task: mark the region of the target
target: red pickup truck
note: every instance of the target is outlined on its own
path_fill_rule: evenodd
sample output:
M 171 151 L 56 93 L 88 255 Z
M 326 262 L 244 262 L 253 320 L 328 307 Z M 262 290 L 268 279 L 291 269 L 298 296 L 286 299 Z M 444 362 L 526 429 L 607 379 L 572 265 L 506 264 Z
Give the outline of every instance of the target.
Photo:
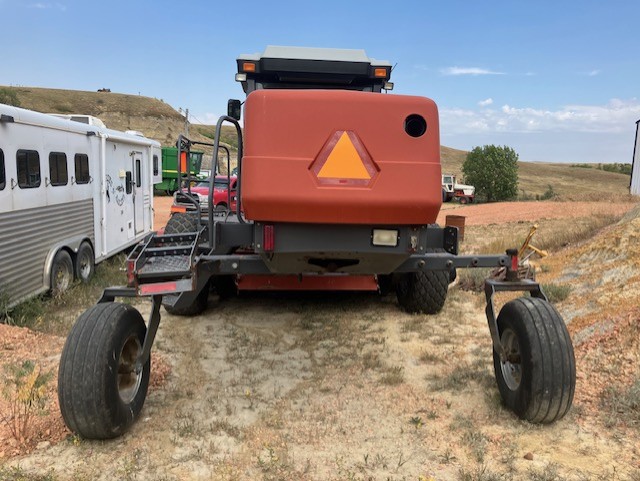
M 217 176 L 214 181 L 213 201 L 214 205 L 214 212 L 218 213 L 222 213 L 228 210 L 235 211 L 236 207 L 237 183 L 237 177 Z M 208 199 L 210 187 L 210 180 L 203 180 L 198 182 L 190 188 L 191 194 L 200 204 L 201 212 L 207 212 L 208 208 Z M 170 211 L 175 212 L 185 212 L 195 210 L 195 205 L 186 197 L 187 190 L 174 192 L 174 201 Z

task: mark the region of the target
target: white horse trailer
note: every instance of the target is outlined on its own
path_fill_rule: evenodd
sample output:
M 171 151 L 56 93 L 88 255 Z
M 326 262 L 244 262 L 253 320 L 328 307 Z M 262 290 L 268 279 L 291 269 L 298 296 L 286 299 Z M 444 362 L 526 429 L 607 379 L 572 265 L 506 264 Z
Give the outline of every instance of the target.
M 162 181 L 160 143 L 147 138 L 0 104 L 0 294 L 10 307 L 36 294 L 51 290 L 57 292 L 65 290 L 74 278 L 87 281 L 93 273 L 95 264 L 138 242 L 153 229 L 153 185 Z
M 640 129 L 640 119 L 636 123 L 636 137 L 634 147 L 633 159 L 632 164 L 632 169 L 630 183 L 630 193 L 633 195 L 640 195 L 640 137 L 639 133 Z

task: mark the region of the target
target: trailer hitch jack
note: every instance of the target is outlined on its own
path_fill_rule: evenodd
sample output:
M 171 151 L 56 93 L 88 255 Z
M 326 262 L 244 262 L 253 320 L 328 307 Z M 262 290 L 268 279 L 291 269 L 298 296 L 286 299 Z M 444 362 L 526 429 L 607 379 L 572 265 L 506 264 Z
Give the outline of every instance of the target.
M 511 257 L 511 264 L 506 267 L 506 271 L 505 280 L 489 279 L 485 280 L 486 314 L 494 351 L 499 355 L 500 359 L 503 363 L 511 360 L 502 343 L 497 323 L 497 319 L 494 299 L 494 295 L 498 292 L 528 291 L 532 297 L 538 298 L 548 301 L 547 297 L 542 290 L 540 284 L 530 279 L 522 279 L 518 278 L 518 253 L 517 249 L 509 249 L 506 254 Z

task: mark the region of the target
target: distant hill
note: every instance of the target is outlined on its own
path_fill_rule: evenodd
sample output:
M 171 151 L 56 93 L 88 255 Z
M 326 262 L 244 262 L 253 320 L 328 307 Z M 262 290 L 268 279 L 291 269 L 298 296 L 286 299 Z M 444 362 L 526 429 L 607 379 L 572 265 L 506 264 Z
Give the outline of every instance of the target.
M 95 92 L 27 87 L 1 87 L 15 92 L 21 107 L 39 112 L 68 114 L 72 113 L 92 115 L 101 119 L 109 128 L 122 131 L 129 130 L 141 131 L 145 136 L 158 140 L 164 145 L 174 145 L 179 135 L 184 129 L 184 117 L 171 106 L 158 99 L 142 96 L 105 92 Z
M 108 127 L 118 130 L 137 130 L 167 146 L 174 145 L 180 133 L 184 133 L 184 117 L 172 107 L 161 100 L 149 97 L 108 92 L 95 92 L 25 87 L 0 87 L 14 92 L 22 108 L 49 113 L 75 113 L 93 115 L 103 120 Z M 569 164 L 519 162 L 519 196 L 524 197 L 533 197 L 544 194 L 551 186 L 554 192 L 565 198 L 579 199 L 597 199 L 604 195 L 627 195 L 630 176 L 591 168 L 573 167 Z M 457 174 L 462 179 L 462 165 L 467 155 L 465 151 L 441 146 L 442 172 Z M 216 126 L 190 124 L 190 139 L 211 143 Z M 237 142 L 233 126 L 224 126 L 221 140 L 235 150 Z M 205 157 L 204 168 L 210 168 L 209 160 Z
M 519 162 L 518 174 L 519 178 L 518 190 L 520 197 L 533 197 L 543 195 L 551 187 L 556 194 L 565 199 L 580 200 L 599 200 L 602 195 L 611 196 L 626 196 L 629 192 L 629 185 L 630 177 L 624 174 L 602 171 L 595 168 L 574 167 L 570 164 L 533 162 Z M 462 178 L 462 167 L 468 152 L 443 146 L 441 152 L 442 172 L 455 174 Z

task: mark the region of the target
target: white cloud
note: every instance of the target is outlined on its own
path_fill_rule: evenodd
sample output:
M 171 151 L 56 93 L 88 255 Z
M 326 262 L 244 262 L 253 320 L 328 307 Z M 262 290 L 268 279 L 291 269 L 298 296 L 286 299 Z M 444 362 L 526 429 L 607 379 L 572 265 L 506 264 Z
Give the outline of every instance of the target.
M 216 125 L 217 122 L 221 115 L 216 113 L 206 112 L 207 113 L 199 114 L 196 118 L 196 115 L 190 115 L 190 121 L 195 123 L 199 123 L 201 122 L 206 125 Z
M 509 105 L 504 105 L 499 109 L 484 108 L 479 110 L 469 110 L 454 108 L 440 108 L 442 131 L 451 134 L 471 134 L 483 132 L 511 132 L 524 133 L 547 132 L 571 132 L 616 133 L 626 132 L 640 117 L 640 102 L 634 98 L 629 100 L 613 99 L 604 105 L 568 105 L 556 110 L 547 110 L 528 107 L 513 107 Z
M 482 107 L 486 107 L 494 103 L 492 98 L 487 98 L 487 99 L 479 101 L 478 104 L 478 105 Z
M 599 75 L 601 72 L 602 71 L 598 69 L 594 69 L 587 73 L 586 75 L 591 77 Z
M 449 76 L 472 75 L 470 76 L 487 75 L 504 75 L 504 73 L 481 68 L 473 67 L 459 67 L 455 66 L 441 69 L 440 72 L 442 75 Z

